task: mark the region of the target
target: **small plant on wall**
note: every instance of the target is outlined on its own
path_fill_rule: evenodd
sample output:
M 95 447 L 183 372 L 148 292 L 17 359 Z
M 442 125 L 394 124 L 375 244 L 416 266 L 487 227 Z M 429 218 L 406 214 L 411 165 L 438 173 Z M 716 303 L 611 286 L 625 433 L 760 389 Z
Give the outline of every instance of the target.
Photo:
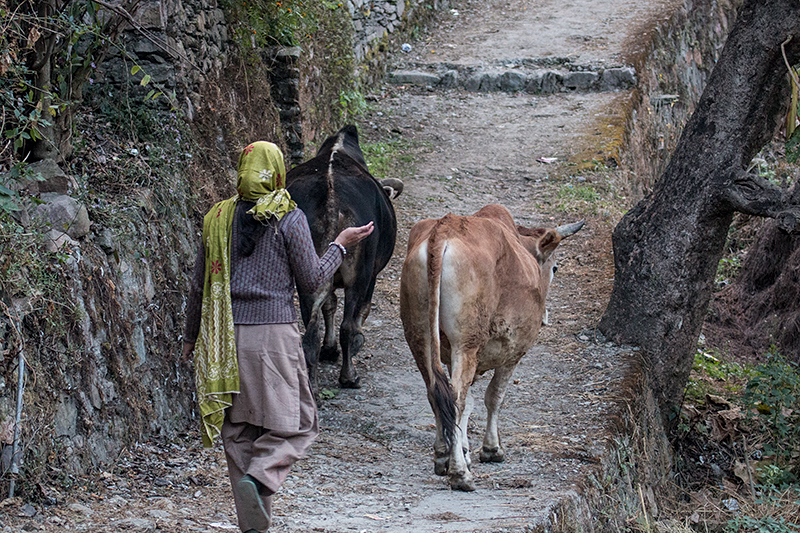
M 325 1 L 319 6 L 314 2 L 303 0 L 229 0 L 225 6 L 228 13 L 232 18 L 234 34 L 237 42 L 243 51 L 278 45 L 283 46 L 298 46 L 317 29 L 317 14 L 320 8 L 327 9 L 337 9 L 341 4 Z

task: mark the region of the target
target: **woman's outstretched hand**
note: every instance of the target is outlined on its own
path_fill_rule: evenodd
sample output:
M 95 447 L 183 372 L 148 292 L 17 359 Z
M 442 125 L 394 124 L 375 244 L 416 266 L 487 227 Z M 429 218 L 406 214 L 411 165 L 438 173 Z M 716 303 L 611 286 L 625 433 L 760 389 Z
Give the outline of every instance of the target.
M 358 227 L 349 227 L 345 229 L 336 237 L 335 242 L 345 247 L 346 248 L 356 244 L 371 234 L 374 229 L 374 224 L 371 220 L 368 224 Z

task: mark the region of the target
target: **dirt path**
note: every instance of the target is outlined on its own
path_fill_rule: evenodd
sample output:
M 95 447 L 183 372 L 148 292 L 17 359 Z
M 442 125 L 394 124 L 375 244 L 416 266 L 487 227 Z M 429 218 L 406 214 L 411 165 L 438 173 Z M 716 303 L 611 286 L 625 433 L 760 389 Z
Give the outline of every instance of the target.
M 595 152 L 602 163 L 606 129 L 619 122 L 618 100 L 626 93 L 603 91 L 561 91 L 547 95 L 470 92 L 462 88 L 445 90 L 406 85 L 387 85 L 361 125 L 362 136 L 372 142 L 397 141 L 414 152 L 413 175 L 405 175 L 405 192 L 396 202 L 400 231 L 395 257 L 381 276 L 366 329 L 367 342 L 357 361 L 365 388 L 338 392 L 320 406 L 321 435 L 308 458 L 298 464 L 275 500 L 273 532 L 330 532 L 537 531 L 559 523 L 559 506 L 578 497 L 579 486 L 598 468 L 630 357 L 587 336 L 602 313 L 611 284 L 610 233 L 618 211 L 609 203 L 617 174 L 604 168 L 579 174 L 566 160 Z M 445 479 L 433 475 L 433 421 L 421 378 L 405 343 L 398 314 L 399 277 L 409 229 L 418 219 L 470 213 L 493 201 L 508 206 L 518 224 L 553 226 L 586 217 L 588 226 L 559 249 L 559 270 L 549 296 L 551 326 L 542 330 L 539 343 L 517 368 L 502 411 L 501 433 L 508 460 L 500 464 L 472 463 L 478 489 L 475 493 L 451 492 Z M 622 66 L 624 47 L 662 6 L 631 0 L 508 0 L 466 0 L 423 39 L 411 43 L 412 51 L 395 57 L 395 69 L 472 73 L 485 69 L 532 69 L 547 64 L 587 71 Z M 128 451 L 111 471 L 92 480 L 76 480 L 75 491 L 64 495 L 47 488 L 55 501 L 63 502 L 26 518 L 24 506 L 0 526 L 0 531 L 149 531 L 208 532 L 237 531 L 222 450 L 202 451 L 194 434 L 182 442 L 150 443 Z M 475 386 L 475 411 L 469 426 L 472 446 L 479 445 L 486 416 L 481 400 L 487 377 Z M 323 368 L 321 386 L 334 389 L 339 369 Z M 573 194 L 589 183 L 604 194 L 587 200 Z M 540 163 L 542 157 L 559 158 L 555 163 Z

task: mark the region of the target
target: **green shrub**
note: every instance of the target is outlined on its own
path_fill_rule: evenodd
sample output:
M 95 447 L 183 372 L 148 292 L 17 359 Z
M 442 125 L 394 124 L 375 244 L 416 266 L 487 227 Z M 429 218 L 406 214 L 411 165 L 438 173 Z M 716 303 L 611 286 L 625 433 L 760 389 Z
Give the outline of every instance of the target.
M 789 523 L 782 517 L 775 518 L 771 517 L 764 517 L 756 518 L 748 516 L 738 516 L 728 522 L 725 528 L 725 533 L 797 533 L 800 529 L 798 529 L 798 525 Z
M 362 116 L 367 109 L 366 100 L 362 92 L 358 88 L 354 89 L 341 91 L 339 95 L 339 114 L 342 121 L 346 122 L 358 116 Z
M 757 424 L 757 428 L 764 437 L 764 453 L 768 456 L 775 456 L 775 466 L 792 474 L 797 473 L 800 444 L 800 373 L 796 364 L 787 360 L 775 352 L 770 352 L 766 362 L 755 368 L 755 376 L 747 383 L 744 401 L 752 420 Z
M 378 179 L 383 179 L 389 177 L 402 177 L 404 173 L 398 170 L 400 167 L 407 168 L 413 163 L 414 158 L 407 143 L 400 139 L 391 139 L 391 140 L 372 143 L 367 141 L 359 143 L 370 171 L 373 176 Z
M 751 503 L 743 502 L 741 509 L 737 510 L 735 516 L 728 521 L 723 529 L 724 533 L 800 533 L 800 488 L 796 487 L 780 491 L 773 488 L 760 486 L 761 496 Z

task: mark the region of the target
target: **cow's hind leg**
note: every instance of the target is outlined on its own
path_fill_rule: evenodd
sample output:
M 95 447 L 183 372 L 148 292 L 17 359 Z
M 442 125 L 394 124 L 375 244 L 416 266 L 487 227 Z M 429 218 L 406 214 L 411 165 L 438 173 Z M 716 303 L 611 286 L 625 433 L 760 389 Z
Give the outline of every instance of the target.
M 334 320 L 338 302 L 335 292 L 332 288 L 322 307 L 322 312 L 325 330 L 322 348 L 320 354 L 320 361 L 333 363 L 337 361 L 340 355 L 339 348 L 336 341 L 336 332 Z
M 469 470 L 468 455 L 468 444 L 465 439 L 469 414 L 468 405 L 469 388 L 474 379 L 477 361 L 477 355 L 474 351 L 458 353 L 453 348 L 451 370 L 451 383 L 456 395 L 456 421 L 457 425 L 454 442 L 451 451 L 448 471 L 449 483 L 452 490 L 473 491 L 477 488 Z
M 462 449 L 467 467 L 470 468 L 471 462 L 470 448 L 468 438 L 468 431 L 469 417 L 471 416 L 474 406 L 474 397 L 470 389 L 468 387 L 464 407 L 464 411 L 461 417 L 460 427 L 458 429 L 461 433 L 461 441 Z
M 441 476 L 447 475 L 448 473 L 451 451 L 445 442 L 439 418 L 437 416 L 437 434 L 434 449 L 435 474 Z M 455 430 L 461 434 L 461 447 L 468 470 L 471 464 L 470 452 L 467 433 L 468 421 L 474 406 L 474 398 L 470 391 L 468 390 L 463 413 L 461 417 L 460 425 Z
M 516 365 L 509 365 L 495 369 L 492 379 L 487 387 L 485 395 L 485 403 L 487 410 L 487 425 L 482 448 L 479 456 L 480 462 L 504 462 L 505 455 L 500 442 L 498 428 L 498 423 L 499 413 L 510 378 Z
M 370 303 L 366 303 L 361 306 L 361 312 L 356 313 L 356 316 L 349 319 L 345 316 L 340 331 L 340 344 L 342 352 L 342 365 L 339 380 L 340 386 L 344 388 L 352 388 L 356 389 L 361 387 L 361 381 L 353 362 L 353 357 L 358 354 L 364 343 L 364 336 L 362 330 L 364 320 L 369 311 Z
M 342 365 L 339 379 L 339 383 L 342 388 L 352 388 L 356 389 L 361 387 L 361 382 L 352 359 L 363 348 L 364 340 L 362 329 L 370 310 L 370 302 L 376 279 L 372 278 L 370 271 L 369 275 L 359 275 L 353 286 L 345 288 L 345 300 L 342 324 L 340 330 L 340 344 L 342 352 Z
M 309 379 L 314 395 L 317 399 L 319 398 L 318 367 L 320 348 L 320 336 L 319 311 L 325 296 L 326 292 L 322 292 L 314 295 L 306 294 L 299 294 L 300 308 L 305 330 L 302 341 L 303 348 L 307 366 Z

